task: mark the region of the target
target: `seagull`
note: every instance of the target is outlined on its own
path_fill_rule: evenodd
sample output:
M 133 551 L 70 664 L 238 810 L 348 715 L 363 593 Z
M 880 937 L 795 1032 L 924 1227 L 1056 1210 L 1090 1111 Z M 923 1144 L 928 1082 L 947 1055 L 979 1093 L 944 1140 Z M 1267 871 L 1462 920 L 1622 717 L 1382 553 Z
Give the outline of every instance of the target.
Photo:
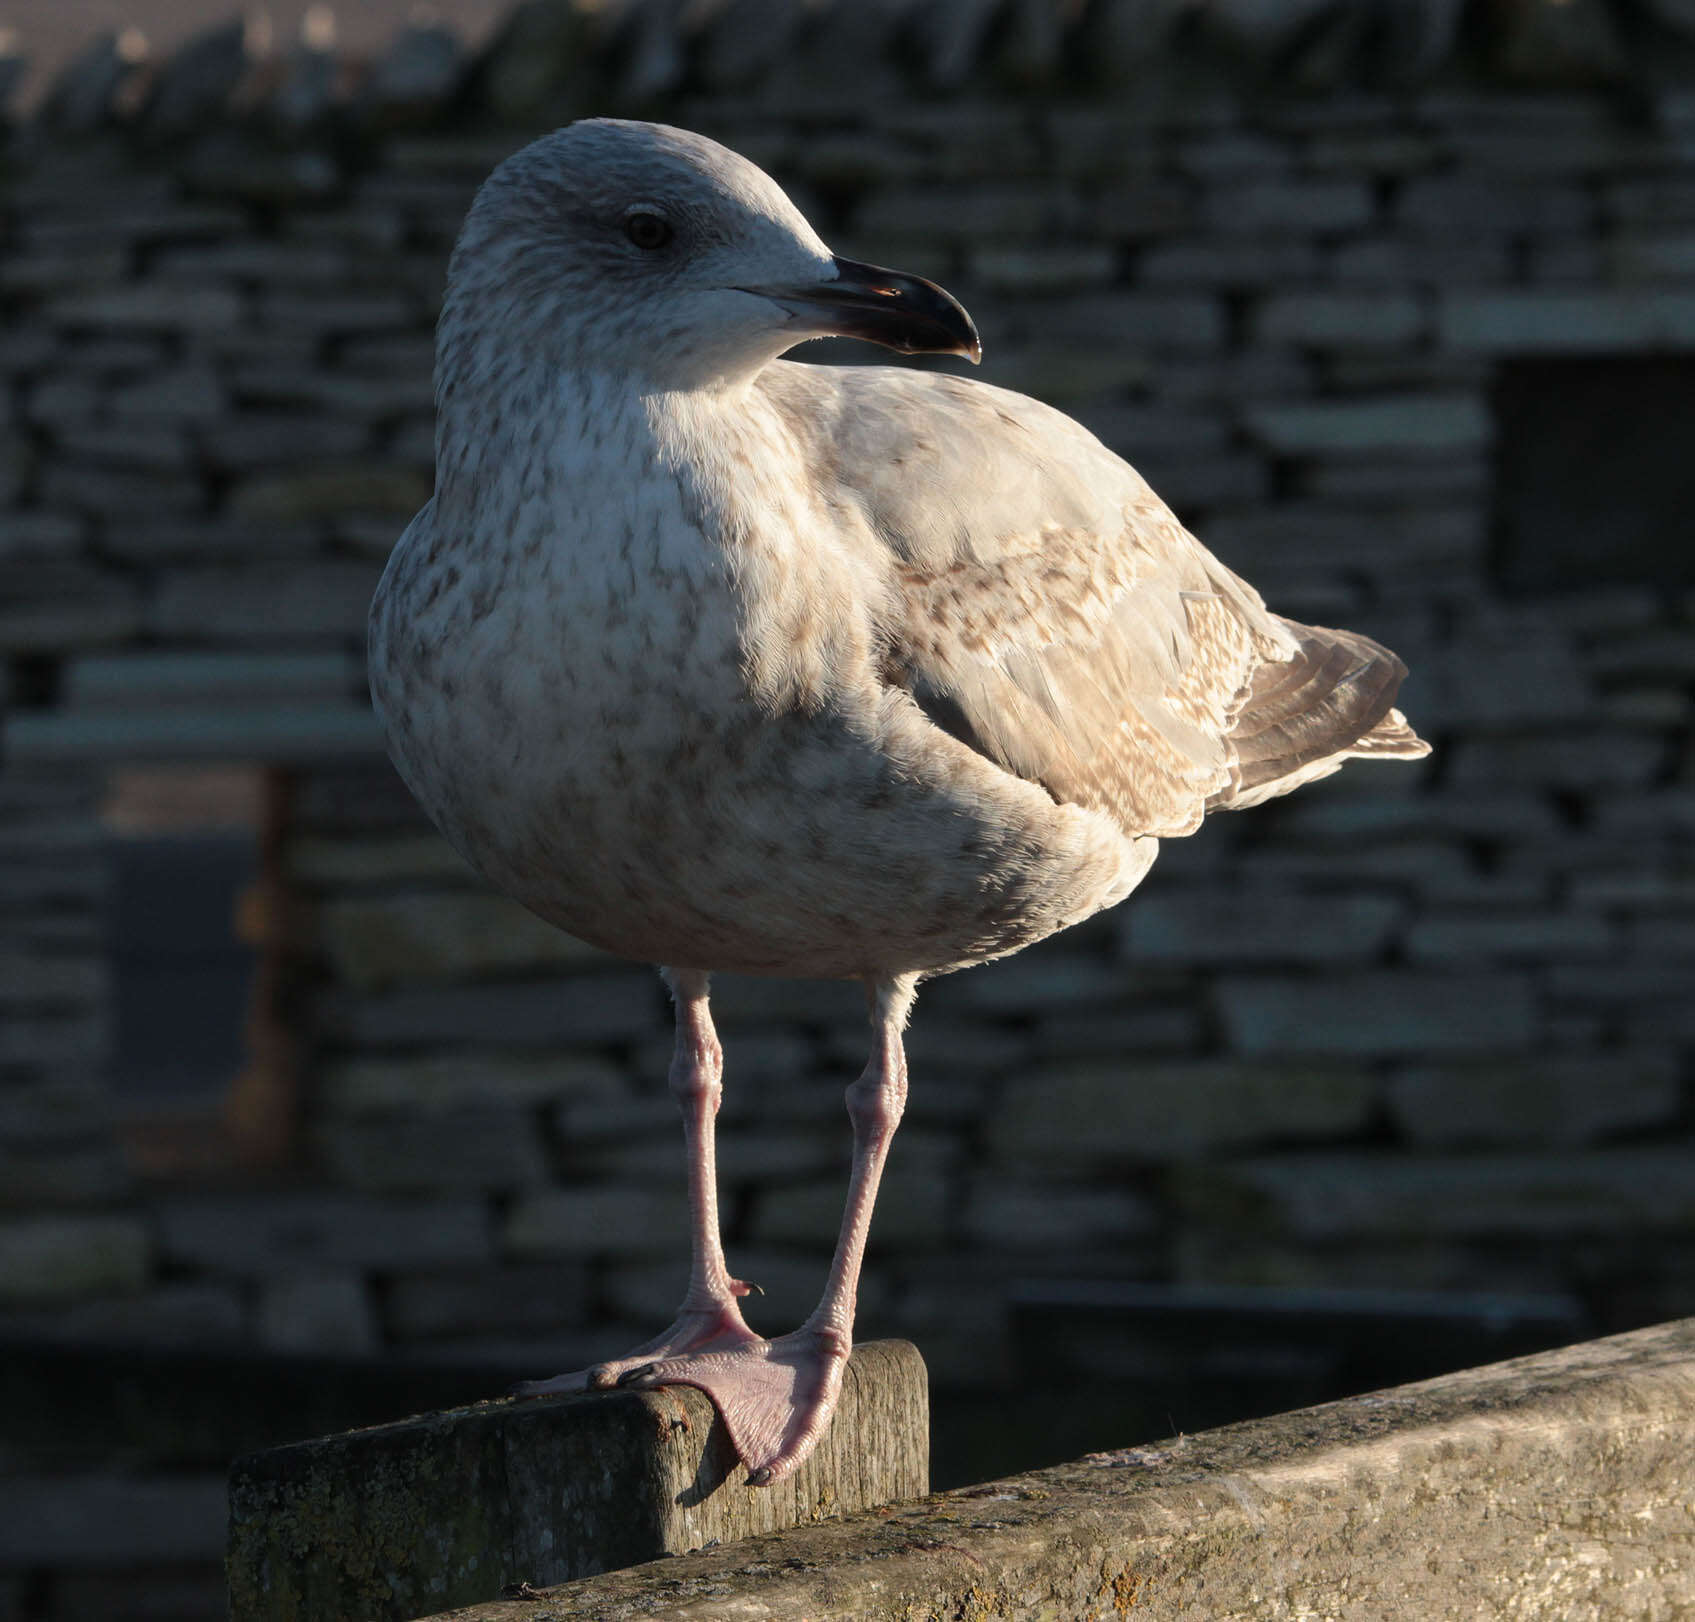
M 517 1388 L 520 1394 L 691 1384 L 711 1397 L 755 1486 L 792 1474 L 827 1428 L 841 1386 L 871 1210 L 909 1088 L 901 1036 L 920 980 L 1012 953 L 1123 900 L 1149 870 L 1161 839 L 1192 834 L 1208 811 L 1252 806 L 1362 758 L 1415 758 L 1429 751 L 1392 703 L 1406 667 L 1369 637 L 1285 620 L 1192 536 L 1132 468 L 1064 414 L 1022 395 L 939 371 L 800 365 L 778 358 L 801 341 L 836 334 L 912 353 L 981 357 L 972 318 L 932 281 L 834 256 L 776 183 L 752 163 L 701 135 L 650 123 L 590 118 L 543 137 L 499 165 L 474 198 L 451 261 L 436 343 L 436 491 L 398 541 L 372 603 L 369 642 L 372 695 L 397 770 L 448 841 L 494 885 L 561 929 L 609 952 L 659 965 L 677 1015 L 669 1084 L 684 1116 L 691 1232 L 690 1280 L 674 1324 L 627 1356 Z M 721 1244 L 714 1175 L 723 1057 L 708 1008 L 712 972 L 860 980 L 869 999 L 870 1060 L 846 1093 L 854 1149 L 840 1237 L 818 1307 L 795 1331 L 767 1340 L 746 1326 Z

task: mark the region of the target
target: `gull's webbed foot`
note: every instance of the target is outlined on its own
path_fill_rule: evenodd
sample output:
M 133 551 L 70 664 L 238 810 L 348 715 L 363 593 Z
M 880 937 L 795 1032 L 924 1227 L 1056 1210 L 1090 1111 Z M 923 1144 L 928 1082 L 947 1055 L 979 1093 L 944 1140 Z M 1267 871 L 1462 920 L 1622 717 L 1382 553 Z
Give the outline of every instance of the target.
M 626 1370 L 617 1384 L 640 1390 L 676 1384 L 693 1385 L 707 1394 L 722 1417 L 737 1452 L 748 1469 L 749 1485 L 767 1485 L 793 1473 L 811 1452 L 827 1428 L 836 1405 L 851 1344 L 846 1335 L 831 1328 L 807 1327 L 769 1341 L 754 1337 L 742 1345 L 725 1348 L 699 1347 L 683 1355 L 660 1356 Z
M 683 1309 L 674 1323 L 661 1334 L 623 1356 L 547 1379 L 519 1382 L 510 1389 L 511 1396 L 530 1397 L 615 1388 L 628 1376 L 662 1361 L 709 1354 L 732 1354 L 741 1347 L 767 1344 L 746 1325 L 733 1298 L 721 1305 Z

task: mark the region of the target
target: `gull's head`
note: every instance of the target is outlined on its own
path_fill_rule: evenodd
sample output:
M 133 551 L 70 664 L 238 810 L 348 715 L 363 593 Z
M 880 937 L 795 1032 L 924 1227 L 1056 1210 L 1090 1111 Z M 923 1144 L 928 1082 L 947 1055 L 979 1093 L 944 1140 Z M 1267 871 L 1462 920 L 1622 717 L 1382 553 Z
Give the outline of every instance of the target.
M 444 365 L 461 342 L 484 354 L 496 334 L 546 366 L 630 376 L 653 388 L 687 388 L 746 377 L 799 341 L 828 334 L 863 338 L 907 353 L 937 352 L 979 357 L 978 335 L 964 309 L 933 282 L 834 257 L 778 185 L 756 165 L 702 136 L 661 125 L 593 118 L 569 126 L 523 148 L 496 168 L 471 207 L 450 267 L 441 336 Z

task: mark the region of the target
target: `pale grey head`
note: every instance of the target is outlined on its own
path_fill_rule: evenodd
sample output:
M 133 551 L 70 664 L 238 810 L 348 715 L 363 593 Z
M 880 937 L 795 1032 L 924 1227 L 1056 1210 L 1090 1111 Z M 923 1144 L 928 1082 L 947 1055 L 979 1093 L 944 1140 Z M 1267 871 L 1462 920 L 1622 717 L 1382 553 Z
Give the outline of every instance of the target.
M 626 376 L 655 389 L 686 389 L 742 379 L 805 338 L 834 334 L 862 337 L 900 350 L 979 354 L 977 335 L 964 309 L 932 282 L 835 258 L 777 184 L 754 164 L 702 136 L 662 125 L 591 118 L 540 139 L 503 162 L 478 192 L 452 258 L 439 340 L 441 374 L 515 361 Z

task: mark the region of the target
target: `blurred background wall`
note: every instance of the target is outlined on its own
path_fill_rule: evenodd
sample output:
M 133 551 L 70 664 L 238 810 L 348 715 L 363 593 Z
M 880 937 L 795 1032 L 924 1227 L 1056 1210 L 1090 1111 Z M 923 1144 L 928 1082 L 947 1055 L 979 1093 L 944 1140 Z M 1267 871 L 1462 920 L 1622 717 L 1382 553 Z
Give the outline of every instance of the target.
M 580 113 L 652 116 L 707 131 L 774 171 L 837 251 L 939 278 L 972 309 L 986 341 L 981 377 L 1052 400 L 1134 462 L 1209 544 L 1289 615 L 1368 630 L 1408 659 L 1404 707 L 1437 750 L 1420 768 L 1367 766 L 1170 844 L 1130 904 L 1006 963 L 930 986 L 911 1029 L 912 1098 L 878 1210 L 859 1332 L 915 1338 L 938 1388 L 937 1479 L 946 1483 L 1695 1310 L 1694 801 L 1689 725 L 1695 669 L 1695 8 L 1685 0 L 883 0 L 876 4 L 530 2 L 498 24 L 447 7 L 355 52 L 320 5 L 286 28 L 235 20 L 150 54 L 175 14 L 136 18 L 27 82 L 21 54 L 0 57 L 15 103 L 0 157 L 0 1517 L 0 1619 L 219 1615 L 223 1461 L 237 1449 L 475 1395 L 623 1349 L 669 1318 L 686 1263 L 680 1133 L 664 1085 L 669 1019 L 654 973 L 583 949 L 489 892 L 429 830 L 384 762 L 363 689 L 362 621 L 388 547 L 431 487 L 430 337 L 448 248 L 476 184 L 505 152 Z M 724 979 L 715 1001 L 728 1055 L 721 1146 L 731 1266 L 766 1290 L 749 1317 L 781 1330 L 810 1308 L 835 1234 L 849 1142 L 840 1093 L 866 1054 L 857 987 Z M 885 354 L 815 345 L 804 359 L 886 363 Z

